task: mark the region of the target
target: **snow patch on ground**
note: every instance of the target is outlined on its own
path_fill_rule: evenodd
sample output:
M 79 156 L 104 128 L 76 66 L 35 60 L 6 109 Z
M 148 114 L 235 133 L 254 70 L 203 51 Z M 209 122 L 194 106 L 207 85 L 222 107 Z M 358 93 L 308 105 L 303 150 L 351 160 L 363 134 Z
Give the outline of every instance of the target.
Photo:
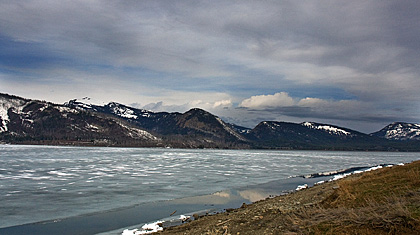
M 352 173 L 346 173 L 344 174 L 334 175 L 332 179 L 329 181 L 335 181 L 346 177 L 352 175 Z
M 296 189 L 295 190 L 297 191 L 308 188 L 308 185 L 306 184 L 302 185 L 298 185 Z
M 122 235 L 134 235 L 149 234 L 161 231 L 163 230 L 163 223 L 165 223 L 165 221 L 164 220 L 160 220 L 155 222 L 143 225 L 141 228 L 142 229 L 125 229 L 122 233 Z M 191 216 L 181 215 L 180 215 L 178 219 L 179 221 L 183 223 L 186 222 L 191 219 Z
M 179 220 L 182 220 L 180 221 L 184 222 L 188 221 L 191 217 L 190 216 L 180 215 Z
M 136 229 L 131 229 L 133 230 L 127 229 L 125 229 L 122 233 L 122 235 L 137 235 L 154 233 L 163 230 L 162 223 L 165 221 L 159 221 L 152 223 L 143 225 L 141 229 L 142 230 Z
M 371 167 L 365 170 L 359 170 L 348 173 L 335 175 L 334 176 L 330 181 L 333 181 L 344 178 L 351 175 L 355 174 L 359 174 L 364 172 L 368 172 L 376 170 L 383 168 L 383 166 L 379 165 L 377 166 Z M 404 165 L 403 163 L 399 163 L 398 166 L 402 166 Z M 395 165 L 393 165 L 388 165 L 385 167 L 391 167 Z
M 404 166 L 404 163 L 399 163 L 399 164 L 392 165 L 394 164 L 389 164 L 384 166 L 380 165 L 371 167 L 364 170 L 357 170 L 350 172 L 346 173 L 338 174 L 338 171 L 334 171 L 328 172 L 319 173 L 316 175 L 330 175 L 334 176 L 327 182 L 335 181 L 346 177 L 351 175 L 358 174 L 366 172 L 368 172 L 380 169 L 384 167 L 403 166 Z M 294 190 L 297 191 L 307 188 L 308 186 L 305 184 L 306 185 L 300 185 Z M 327 181 L 319 181 L 314 184 L 315 185 L 317 185 L 325 183 Z

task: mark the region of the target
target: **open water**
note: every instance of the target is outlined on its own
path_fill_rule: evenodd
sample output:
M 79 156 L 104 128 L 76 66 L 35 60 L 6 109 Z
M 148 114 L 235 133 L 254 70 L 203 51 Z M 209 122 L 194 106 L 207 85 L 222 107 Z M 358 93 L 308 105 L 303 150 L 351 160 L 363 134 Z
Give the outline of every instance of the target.
M 261 184 L 271 181 L 280 181 L 292 176 L 343 169 L 360 166 L 364 167 L 382 164 L 394 164 L 411 162 L 420 159 L 420 153 L 382 152 L 344 152 L 322 151 L 279 151 L 257 150 L 213 150 L 141 148 L 76 147 L 34 146 L 0 145 L 0 228 L 15 226 L 49 220 L 55 220 L 83 215 L 114 211 L 120 208 L 128 208 L 138 205 L 149 205 L 170 200 L 209 194 L 229 189 Z

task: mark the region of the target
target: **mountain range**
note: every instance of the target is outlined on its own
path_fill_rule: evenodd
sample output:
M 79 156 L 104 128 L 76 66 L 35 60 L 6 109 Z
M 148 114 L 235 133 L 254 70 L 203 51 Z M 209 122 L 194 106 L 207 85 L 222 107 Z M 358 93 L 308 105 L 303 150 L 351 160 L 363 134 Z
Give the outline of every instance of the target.
M 252 129 L 225 122 L 220 118 L 204 110 L 197 108 L 192 109 L 184 113 L 152 112 L 147 110 L 135 108 L 113 102 L 106 104 L 99 103 L 95 104 L 87 97 L 81 100 L 74 99 L 62 104 L 56 104 L 44 101 L 34 100 L 0 93 L 0 142 L 16 144 L 41 144 L 91 146 L 167 147 L 180 148 L 218 148 L 241 149 L 257 148 L 272 149 L 349 150 L 394 151 L 420 151 L 420 124 L 395 122 L 374 133 L 368 134 L 333 125 L 311 122 L 297 123 L 270 121 L 262 122 Z

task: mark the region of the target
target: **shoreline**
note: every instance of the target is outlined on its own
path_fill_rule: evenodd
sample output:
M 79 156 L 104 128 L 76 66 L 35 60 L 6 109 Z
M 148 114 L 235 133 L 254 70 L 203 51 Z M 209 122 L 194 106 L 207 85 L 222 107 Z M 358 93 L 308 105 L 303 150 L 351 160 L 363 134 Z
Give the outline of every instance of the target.
M 157 221 L 141 224 L 124 229 L 123 233 L 117 233 L 118 230 L 111 231 L 108 233 L 101 233 L 104 234 L 118 234 L 129 235 L 147 234 L 169 229 L 179 226 L 187 222 L 192 222 L 204 217 L 227 213 L 270 199 L 287 195 L 292 194 L 307 188 L 311 188 L 317 185 L 326 184 L 344 178 L 348 176 L 383 168 L 384 167 L 390 167 L 395 165 L 382 164 L 381 165 L 368 167 L 353 167 L 346 169 L 323 172 L 306 175 L 294 176 L 281 180 L 276 180 L 261 184 L 243 187 L 235 190 L 227 190 L 211 194 L 214 195 L 225 195 L 222 197 L 232 197 L 241 195 L 242 199 L 248 199 L 247 204 L 243 201 L 240 206 L 227 207 L 217 210 L 210 214 L 197 214 L 193 212 L 186 213 L 182 215 L 178 219 L 174 217 L 168 218 L 162 218 Z M 199 196 L 195 198 L 201 198 L 208 202 L 211 202 L 211 198 L 205 198 L 208 196 Z M 185 200 L 189 200 L 192 198 L 185 198 Z M 278 193 L 280 189 L 281 193 Z M 274 188 L 277 190 L 272 190 Z
M 109 145 L 87 144 L 81 144 L 83 143 L 76 144 L 72 142 L 67 144 L 61 143 L 62 144 L 44 142 L 40 143 L 26 142 L 0 142 L 0 146 L 3 145 L 31 146 L 71 147 L 77 147 L 96 148 L 94 147 L 103 148 L 128 148 L 163 149 L 177 149 L 184 150 L 182 149 L 193 150 L 253 150 L 276 151 L 316 151 L 323 152 L 321 151 L 330 152 L 397 152 L 402 152 L 413 153 L 420 152 L 420 150 L 412 150 L 392 149 L 383 150 L 371 149 L 355 149 L 353 148 L 347 149 L 321 148 L 284 148 L 280 147 L 276 148 L 268 147 L 260 147 L 238 148 L 225 148 L 209 147 L 205 148 L 191 147 L 183 147 L 177 146 L 173 147 L 167 146 L 153 146 L 143 145 L 145 146 L 137 145 Z
M 420 232 L 420 161 L 417 160 L 405 165 L 400 164 L 388 167 L 378 167 L 342 178 L 300 190 L 284 195 L 259 201 L 245 206 L 212 216 L 207 216 L 183 225 L 164 229 L 156 234 L 306 234 L 416 234 Z M 136 235 L 141 233 L 126 233 Z

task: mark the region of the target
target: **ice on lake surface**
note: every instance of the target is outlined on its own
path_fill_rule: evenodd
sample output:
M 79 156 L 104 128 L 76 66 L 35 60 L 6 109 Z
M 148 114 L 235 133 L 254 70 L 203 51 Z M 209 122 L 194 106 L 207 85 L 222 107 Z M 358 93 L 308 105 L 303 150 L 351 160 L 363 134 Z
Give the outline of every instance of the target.
M 420 159 L 419 153 L 375 152 L 290 151 L 246 150 L 208 150 L 140 148 L 71 147 L 0 145 L 0 216 L 0 228 L 47 220 L 51 220 L 104 211 L 146 203 L 210 194 L 228 189 L 266 183 L 273 180 L 280 180 L 296 175 L 301 175 L 360 166 L 372 166 L 380 164 L 396 164 Z

